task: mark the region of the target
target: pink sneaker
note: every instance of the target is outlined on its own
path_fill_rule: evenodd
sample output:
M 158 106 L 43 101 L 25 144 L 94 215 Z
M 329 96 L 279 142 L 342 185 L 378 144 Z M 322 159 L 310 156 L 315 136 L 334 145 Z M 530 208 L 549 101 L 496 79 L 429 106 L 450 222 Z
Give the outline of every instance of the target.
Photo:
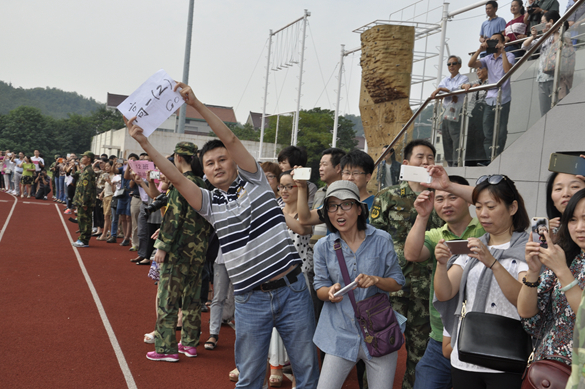
M 155 361 L 179 362 L 179 355 L 177 354 L 160 354 L 155 351 L 151 351 L 153 352 L 148 352 L 146 355 L 147 359 Z
M 196 347 L 184 346 L 180 343 L 178 345 L 178 349 L 179 353 L 185 354 L 188 357 L 192 357 L 190 358 L 197 357 L 197 354 Z
M 72 213 L 71 209 L 66 209 L 64 212 L 64 214 L 71 214 Z

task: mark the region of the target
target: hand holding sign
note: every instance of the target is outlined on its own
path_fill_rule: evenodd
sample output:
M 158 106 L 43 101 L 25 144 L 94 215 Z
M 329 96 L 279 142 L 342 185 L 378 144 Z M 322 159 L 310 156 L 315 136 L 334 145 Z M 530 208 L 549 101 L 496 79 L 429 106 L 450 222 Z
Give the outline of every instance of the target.
M 117 107 L 124 117 L 129 119 L 135 117 L 134 124 L 142 128 L 144 136 L 148 137 L 152 133 L 179 108 L 184 104 L 183 98 L 179 92 L 175 91 L 176 87 L 176 83 L 162 68 L 147 80 L 133 93 Z
M 154 163 L 150 161 L 144 160 L 132 161 L 134 160 L 129 160 L 128 163 L 131 169 L 144 180 L 148 179 L 147 178 L 147 172 L 151 170 L 155 170 Z

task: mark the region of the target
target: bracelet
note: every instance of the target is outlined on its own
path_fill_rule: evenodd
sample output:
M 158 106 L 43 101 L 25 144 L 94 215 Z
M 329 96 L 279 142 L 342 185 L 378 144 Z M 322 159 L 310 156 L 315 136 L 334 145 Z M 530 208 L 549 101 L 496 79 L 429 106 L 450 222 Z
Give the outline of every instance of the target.
M 540 283 L 540 277 L 534 282 L 530 282 L 526 280 L 526 277 L 523 277 L 522 281 L 524 285 L 528 286 L 526 287 L 534 288 L 538 287 Z
M 497 259 L 495 259 L 491 266 L 490 265 L 489 269 L 493 269 L 492 268 L 497 261 Z
M 575 279 L 573 281 L 564 287 L 561 288 L 560 291 L 565 292 L 566 292 L 578 284 L 578 280 L 576 279 Z

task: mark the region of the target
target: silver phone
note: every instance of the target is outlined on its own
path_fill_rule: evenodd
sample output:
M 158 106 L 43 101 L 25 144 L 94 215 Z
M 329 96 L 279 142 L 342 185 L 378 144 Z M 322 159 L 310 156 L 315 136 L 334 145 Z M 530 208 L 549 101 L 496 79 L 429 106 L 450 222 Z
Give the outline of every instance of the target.
M 406 165 L 401 165 L 400 176 L 400 180 L 405 181 L 409 181 L 425 183 L 432 183 L 432 178 L 429 174 L 426 168 L 422 167 Z

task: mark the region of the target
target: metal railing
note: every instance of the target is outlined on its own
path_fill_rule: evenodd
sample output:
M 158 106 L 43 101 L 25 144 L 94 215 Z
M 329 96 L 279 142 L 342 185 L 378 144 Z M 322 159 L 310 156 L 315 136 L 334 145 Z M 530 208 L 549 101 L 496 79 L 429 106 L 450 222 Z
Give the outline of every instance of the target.
M 577 0 L 571 8 L 545 33 L 541 37 L 536 44 L 532 47 L 518 60 L 514 64 L 510 70 L 496 83 L 489 84 L 473 87 L 468 90 L 461 89 L 453 92 L 443 93 L 434 98 L 428 97 L 419 108 L 404 125 L 401 130 L 388 145 L 388 146 L 375 162 L 376 167 L 386 158 L 390 150 L 415 122 L 415 121 L 428 105 L 434 100 L 438 101 L 447 97 L 459 96 L 465 93 L 464 106 L 467 107 L 467 94 L 475 92 L 498 88 L 498 93 L 494 123 L 494 131 L 492 143 L 490 160 L 493 160 L 499 153 L 497 149 L 497 136 L 499 128 L 499 118 L 501 107 L 501 97 L 503 84 L 510 79 L 515 72 L 537 51 L 544 42 L 556 32 L 560 31 L 562 37 L 564 31 L 562 27 L 565 22 L 579 7 L 585 3 L 585 0 Z M 557 101 L 557 81 L 559 77 L 560 60 L 562 52 L 562 46 L 557 52 L 553 91 L 553 106 Z M 435 144 L 435 133 L 438 128 L 437 121 L 438 116 L 435 111 L 433 124 L 432 139 Z M 436 103 L 435 110 L 437 109 L 439 104 Z M 461 162 L 461 152 L 458 160 Z M 465 125 L 463 119 L 461 125 Z M 464 137 L 460 141 L 460 146 Z

